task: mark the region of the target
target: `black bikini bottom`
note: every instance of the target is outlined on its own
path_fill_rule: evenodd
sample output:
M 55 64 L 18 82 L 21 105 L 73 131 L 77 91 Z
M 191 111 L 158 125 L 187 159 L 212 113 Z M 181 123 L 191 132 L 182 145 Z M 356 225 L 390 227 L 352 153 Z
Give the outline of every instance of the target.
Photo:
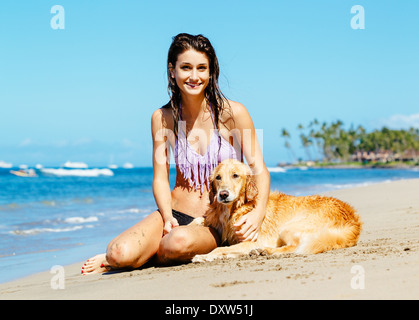
M 181 212 L 174 209 L 172 209 L 172 213 L 173 217 L 177 220 L 180 226 L 185 225 L 187 225 L 192 222 L 195 218 L 191 216 Z
M 174 218 L 176 218 L 180 226 L 181 225 L 187 225 L 192 222 L 195 218 L 191 216 L 173 209 L 172 210 L 172 214 Z

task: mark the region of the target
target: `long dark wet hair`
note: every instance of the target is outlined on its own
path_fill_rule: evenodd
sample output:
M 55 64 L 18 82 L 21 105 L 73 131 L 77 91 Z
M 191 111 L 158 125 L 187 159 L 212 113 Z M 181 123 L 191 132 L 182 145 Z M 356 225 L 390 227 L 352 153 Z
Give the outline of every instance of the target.
M 172 109 L 174 120 L 174 132 L 177 139 L 178 135 L 178 122 L 181 118 L 181 93 L 175 79 L 171 77 L 169 65 L 170 63 L 174 68 L 176 65 L 177 59 L 180 54 L 187 50 L 192 49 L 206 54 L 209 61 L 209 69 L 210 77 L 209 82 L 205 90 L 205 96 L 207 103 L 211 106 L 213 111 L 216 128 L 218 131 L 219 129 L 220 116 L 225 109 L 225 104 L 227 100 L 221 91 L 218 84 L 219 74 L 219 63 L 214 49 L 208 38 L 200 34 L 198 35 L 192 35 L 185 33 L 180 33 L 174 37 L 168 52 L 167 68 L 168 84 L 168 91 L 170 98 L 170 102 L 164 107 Z M 230 108 L 228 108 L 228 112 L 230 112 Z

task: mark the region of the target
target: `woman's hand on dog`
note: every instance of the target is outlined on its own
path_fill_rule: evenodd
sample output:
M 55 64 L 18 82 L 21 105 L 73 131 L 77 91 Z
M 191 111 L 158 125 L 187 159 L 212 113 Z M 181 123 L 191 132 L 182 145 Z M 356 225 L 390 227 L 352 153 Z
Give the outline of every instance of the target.
M 254 210 L 243 216 L 233 225 L 236 229 L 236 234 L 237 238 L 240 242 L 245 241 L 257 241 L 259 230 L 263 220 L 263 218 L 261 219 L 259 214 Z
M 166 221 L 164 225 L 163 232 L 164 235 L 168 234 L 172 229 L 179 226 L 179 224 L 176 218 L 172 217 L 172 218 Z

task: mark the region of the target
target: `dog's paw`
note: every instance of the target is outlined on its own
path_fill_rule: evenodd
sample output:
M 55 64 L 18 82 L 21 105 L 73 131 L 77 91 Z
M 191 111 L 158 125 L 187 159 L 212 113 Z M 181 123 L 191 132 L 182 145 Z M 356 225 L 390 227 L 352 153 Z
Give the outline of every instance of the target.
M 208 254 L 200 254 L 202 255 L 197 255 L 193 257 L 192 262 L 195 263 L 211 262 L 212 261 L 215 259 L 214 256 L 212 256 Z
M 254 249 L 249 252 L 249 256 L 253 257 L 258 256 L 264 256 L 268 255 L 268 251 L 264 248 L 258 248 Z
M 204 226 L 205 220 L 203 217 L 197 217 L 199 218 L 195 218 L 191 223 L 191 224 L 196 225 Z

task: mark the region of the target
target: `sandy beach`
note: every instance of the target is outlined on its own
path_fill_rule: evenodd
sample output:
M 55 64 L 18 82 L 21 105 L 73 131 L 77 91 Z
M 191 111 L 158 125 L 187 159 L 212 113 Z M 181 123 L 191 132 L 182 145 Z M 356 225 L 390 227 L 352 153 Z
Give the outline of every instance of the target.
M 83 262 L 68 266 L 53 268 L 52 270 L 0 285 L 0 299 L 142 299 L 158 299 L 162 300 L 181 299 L 220 299 L 224 300 L 235 299 L 413 299 L 419 299 L 419 179 L 414 180 L 404 180 L 330 192 L 326 194 L 346 201 L 356 208 L 364 223 L 360 240 L 356 246 L 315 255 L 304 255 L 286 254 L 279 258 L 272 258 L 261 256 L 248 256 L 237 259 L 200 264 L 191 263 L 172 267 L 147 268 L 132 271 L 85 276 L 79 274 Z

